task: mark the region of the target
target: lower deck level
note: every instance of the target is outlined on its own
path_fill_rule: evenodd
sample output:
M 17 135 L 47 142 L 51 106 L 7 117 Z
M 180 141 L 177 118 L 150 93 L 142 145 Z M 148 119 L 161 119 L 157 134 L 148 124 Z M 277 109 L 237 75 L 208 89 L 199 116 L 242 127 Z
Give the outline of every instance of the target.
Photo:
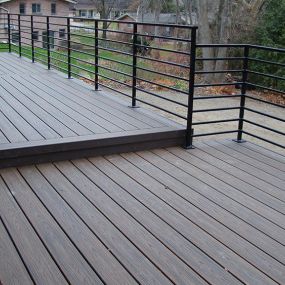
M 251 143 L 238 144 L 227 140 L 197 143 L 195 149 L 186 150 L 179 147 L 161 148 L 148 151 L 141 151 L 20 167 L 0 170 L 0 283 L 5 284 L 85 284 L 173 284 L 230 285 L 241 284 L 264 285 L 285 284 L 285 157 Z

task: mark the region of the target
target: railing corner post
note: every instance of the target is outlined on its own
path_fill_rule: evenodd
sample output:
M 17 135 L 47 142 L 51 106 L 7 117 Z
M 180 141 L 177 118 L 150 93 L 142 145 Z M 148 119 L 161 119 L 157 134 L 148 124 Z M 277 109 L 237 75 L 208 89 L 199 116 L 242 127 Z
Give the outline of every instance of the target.
M 249 49 L 249 45 L 245 45 L 244 48 L 244 56 L 243 63 L 242 80 L 241 93 L 240 106 L 240 110 L 239 117 L 238 132 L 236 142 L 239 143 L 245 142 L 242 137 L 243 133 L 244 116 L 245 108 L 245 104 L 247 88 L 248 74 L 248 67 Z
M 70 21 L 70 17 L 68 17 L 67 20 L 67 54 L 68 68 L 67 66 L 68 70 L 68 79 L 71 79 L 72 74 L 71 73 L 71 38 Z
M 31 15 L 31 36 L 32 52 L 32 61 L 34 64 L 35 60 L 35 55 L 34 40 L 34 26 L 33 15 Z
M 52 68 L 51 67 L 51 63 L 50 48 L 50 21 L 49 16 L 46 17 L 47 33 L 47 48 L 48 64 L 48 69 Z
M 22 50 L 21 39 L 21 16 L 22 15 L 18 14 L 18 33 L 19 49 L 19 55 L 21 58 L 22 54 Z
M 98 91 L 99 89 L 99 42 L 98 35 L 99 37 L 98 28 L 98 21 L 96 18 L 95 23 L 95 56 L 95 91 Z
M 137 45 L 138 39 L 137 35 L 138 31 L 138 25 L 135 21 L 133 24 L 133 46 L 132 44 L 133 52 L 133 62 L 132 81 L 132 103 L 131 107 L 135 108 L 136 106 L 137 84 Z
M 9 53 L 11 53 L 11 22 L 10 13 L 7 14 L 8 20 L 8 43 Z
M 193 105 L 195 89 L 195 78 L 196 56 L 196 50 L 197 32 L 197 28 L 192 27 L 191 30 L 191 40 L 190 61 L 190 69 L 188 87 L 189 88 L 188 99 L 187 119 L 186 136 L 184 148 L 189 149 L 194 148 L 193 145 L 193 136 L 194 132 L 193 125 Z

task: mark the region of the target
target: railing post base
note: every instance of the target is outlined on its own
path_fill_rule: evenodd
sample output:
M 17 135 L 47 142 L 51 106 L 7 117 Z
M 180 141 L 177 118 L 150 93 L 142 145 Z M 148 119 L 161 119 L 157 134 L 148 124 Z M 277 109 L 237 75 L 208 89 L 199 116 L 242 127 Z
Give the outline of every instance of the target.
M 194 145 L 193 144 L 193 139 L 194 129 L 192 128 L 190 132 L 186 130 L 186 135 L 185 144 L 183 146 L 184 149 L 195 149 Z
M 136 109 L 141 107 L 136 105 L 134 106 L 131 105 L 127 107 L 131 108 Z
M 247 141 L 243 139 L 238 140 L 240 139 L 233 139 L 232 141 L 236 142 L 237 143 L 244 143 Z

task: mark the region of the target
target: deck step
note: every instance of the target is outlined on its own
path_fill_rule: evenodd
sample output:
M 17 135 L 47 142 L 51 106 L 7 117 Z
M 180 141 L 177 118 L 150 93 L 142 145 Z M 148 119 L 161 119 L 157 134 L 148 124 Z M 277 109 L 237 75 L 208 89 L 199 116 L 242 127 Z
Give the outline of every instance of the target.
M 164 147 L 176 146 L 180 146 L 183 144 L 185 136 L 185 131 L 181 129 L 166 127 L 164 128 L 154 129 L 112 133 L 66 138 L 56 139 L 43 141 L 2 144 L 0 146 L 0 168 L 4 168 L 34 164 L 81 158 L 93 156 L 106 155 L 127 152 L 145 150 Z

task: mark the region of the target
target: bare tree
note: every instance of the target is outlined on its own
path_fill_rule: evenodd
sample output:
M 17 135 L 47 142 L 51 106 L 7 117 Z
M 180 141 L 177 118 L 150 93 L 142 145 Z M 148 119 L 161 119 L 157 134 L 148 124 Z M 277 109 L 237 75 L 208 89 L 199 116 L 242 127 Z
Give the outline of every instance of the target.
M 226 44 L 232 41 L 233 34 L 234 30 L 233 27 L 235 25 L 234 20 L 237 20 L 236 14 L 243 10 L 248 12 L 248 14 L 243 14 L 244 19 L 246 17 L 252 21 L 258 16 L 264 3 L 267 0 L 203 0 L 199 0 L 197 3 L 199 30 L 199 40 L 201 44 L 214 43 L 219 43 Z M 203 69 L 206 71 L 211 71 L 224 70 L 228 62 L 219 60 L 207 60 L 203 62 Z M 222 48 L 216 49 L 212 48 L 203 48 L 203 58 L 222 57 L 226 57 L 228 53 L 228 48 Z M 213 80 L 218 81 L 222 79 L 223 74 L 218 74 L 214 75 L 208 74 L 205 78 L 206 81 L 211 81 Z
M 116 5 L 118 1 L 119 0 L 91 0 L 94 4 L 96 8 L 100 15 L 100 19 L 102 20 L 106 20 L 109 19 L 112 11 Z M 103 29 L 102 38 L 106 39 L 107 37 L 107 30 L 110 24 L 106 21 L 104 21 L 103 24 Z

